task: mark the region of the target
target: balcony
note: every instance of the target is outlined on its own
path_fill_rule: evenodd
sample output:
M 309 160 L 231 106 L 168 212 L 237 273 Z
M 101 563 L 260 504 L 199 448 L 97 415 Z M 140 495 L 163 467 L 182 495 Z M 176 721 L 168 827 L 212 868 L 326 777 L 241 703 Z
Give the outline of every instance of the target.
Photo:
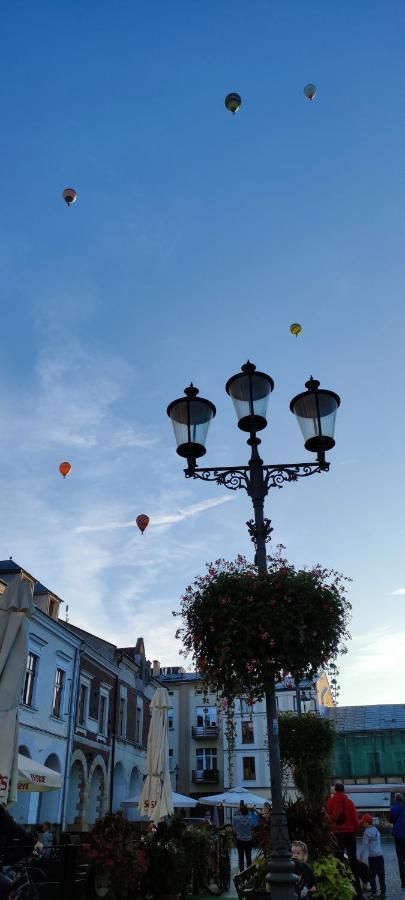
M 192 780 L 194 783 L 215 784 L 219 784 L 220 777 L 218 769 L 208 769 L 204 770 L 192 770 Z
M 201 739 L 205 739 L 218 738 L 218 726 L 215 724 L 207 726 L 192 726 L 192 737 L 197 740 Z

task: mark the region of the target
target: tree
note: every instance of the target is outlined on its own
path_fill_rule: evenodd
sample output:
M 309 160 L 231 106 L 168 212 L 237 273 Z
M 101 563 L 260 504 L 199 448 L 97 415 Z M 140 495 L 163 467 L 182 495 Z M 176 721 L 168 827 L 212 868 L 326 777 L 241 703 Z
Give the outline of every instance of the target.
M 307 804 L 319 807 L 323 806 L 329 794 L 330 780 L 330 757 L 334 747 L 335 737 L 335 729 L 328 718 L 310 713 L 303 714 L 299 716 L 293 713 L 280 713 L 279 718 L 279 729 L 280 749 L 282 761 L 291 769 L 295 784 Z

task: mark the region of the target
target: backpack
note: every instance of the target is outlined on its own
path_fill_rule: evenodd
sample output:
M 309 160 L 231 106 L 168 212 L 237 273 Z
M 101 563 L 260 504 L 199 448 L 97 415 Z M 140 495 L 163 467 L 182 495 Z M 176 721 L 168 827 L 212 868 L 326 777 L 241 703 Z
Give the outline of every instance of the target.
M 334 820 L 337 825 L 339 826 L 343 825 L 346 821 L 346 814 L 345 810 L 346 802 L 346 798 L 344 798 L 342 811 L 341 812 L 338 816 L 334 816 Z

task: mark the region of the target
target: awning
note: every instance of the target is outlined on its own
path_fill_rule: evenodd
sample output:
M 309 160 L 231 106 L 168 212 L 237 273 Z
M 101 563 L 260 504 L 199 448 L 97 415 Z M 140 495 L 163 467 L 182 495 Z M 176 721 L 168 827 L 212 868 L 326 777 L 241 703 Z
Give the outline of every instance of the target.
M 246 804 L 246 805 L 262 807 L 266 802 L 268 803 L 272 802 L 267 798 L 253 793 L 241 787 L 235 787 L 223 792 L 223 793 L 214 795 L 201 797 L 201 803 L 204 805 L 218 805 L 222 804 L 225 806 L 234 807 L 238 807 L 242 799 Z
M 198 801 L 194 799 L 184 795 L 172 791 L 172 802 L 174 808 L 194 808 L 198 805 Z M 121 806 L 127 808 L 134 808 L 139 806 L 140 797 L 133 797 L 121 802 Z

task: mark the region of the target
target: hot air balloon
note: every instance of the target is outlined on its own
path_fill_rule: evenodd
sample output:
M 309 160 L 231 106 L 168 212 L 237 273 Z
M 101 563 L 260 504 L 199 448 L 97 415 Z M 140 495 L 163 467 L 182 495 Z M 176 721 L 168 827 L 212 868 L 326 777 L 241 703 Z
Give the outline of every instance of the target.
M 144 514 L 139 514 L 136 519 L 136 523 L 142 535 L 148 525 L 150 520 L 148 516 Z
M 290 327 L 290 332 L 297 337 L 302 331 L 302 326 L 298 323 L 292 323 Z
M 72 466 L 69 462 L 65 461 L 59 465 L 59 470 L 63 477 L 64 478 L 70 474 L 72 467 Z
M 72 188 L 66 188 L 63 192 L 63 198 L 68 206 L 72 205 L 76 200 L 77 198 L 77 192 Z
M 240 109 L 242 102 L 240 95 L 236 93 L 231 93 L 226 96 L 225 101 L 225 105 L 228 110 L 234 115 Z
M 304 94 L 307 99 L 311 100 L 311 101 L 315 99 L 316 95 L 316 87 L 314 84 L 310 83 L 304 86 Z

